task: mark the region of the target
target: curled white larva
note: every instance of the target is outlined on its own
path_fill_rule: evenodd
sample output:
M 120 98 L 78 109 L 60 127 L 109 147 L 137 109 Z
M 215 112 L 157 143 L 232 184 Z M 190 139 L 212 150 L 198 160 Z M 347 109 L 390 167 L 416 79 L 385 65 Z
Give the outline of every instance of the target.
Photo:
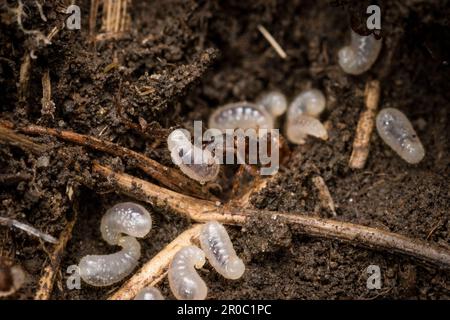
M 316 89 L 310 89 L 304 91 L 297 95 L 289 105 L 287 117 L 289 118 L 293 118 L 300 114 L 305 114 L 310 116 L 317 117 L 322 113 L 325 108 L 326 104 L 326 98 L 320 90 Z
M 201 247 L 210 263 L 216 270 L 219 273 L 227 279 L 237 279 L 241 277 L 245 270 L 245 266 L 243 262 L 236 254 L 229 236 L 225 228 L 221 224 L 216 221 L 212 221 L 205 224 L 202 229 L 199 238 Z
M 178 300 L 204 300 L 207 295 L 207 287 L 205 283 L 198 274 L 195 268 L 201 268 L 205 262 L 205 254 L 202 250 L 195 246 L 187 246 L 179 250 L 175 255 L 169 267 L 168 276 L 169 284 L 172 292 Z
M 107 255 L 87 255 L 80 260 L 79 266 L 81 278 L 87 283 L 94 286 L 108 286 L 121 280 L 130 274 L 136 266 L 140 257 L 140 245 L 134 237 L 144 237 L 150 230 L 152 226 L 152 221 L 149 212 L 142 206 L 138 204 L 130 202 L 126 202 L 117 204 L 108 210 L 102 218 L 100 229 L 104 240 L 113 245 L 118 245 L 122 247 L 121 251 Z M 126 233 L 129 236 L 121 236 Z
M 122 249 L 118 252 L 107 255 L 88 255 L 82 258 L 79 264 L 80 277 L 87 283 L 93 286 L 109 286 L 123 279 L 131 273 L 136 266 L 140 257 L 141 246 L 134 237 L 124 236 L 119 239 L 118 244 Z
M 104 216 L 102 217 L 100 229 L 104 240 L 113 245 L 117 244 L 122 234 L 126 234 L 130 236 L 141 238 L 148 234 L 152 226 L 152 220 L 148 211 L 141 205 L 131 202 L 125 202 L 114 205 L 112 208 L 108 209 Z
M 189 177 L 203 184 L 203 183 L 214 180 L 218 175 L 220 168 L 218 160 L 209 149 L 203 149 L 196 146 L 191 143 L 187 130 L 181 129 L 177 129 L 170 134 L 167 140 L 168 148 L 171 153 L 171 157 L 174 163 L 179 166 L 180 170 Z
M 370 69 L 370 68 L 375 62 L 380 52 L 382 45 L 382 39 L 377 40 L 374 35 L 362 36 L 351 30 L 351 44 L 340 49 L 338 55 L 339 64 L 344 71 L 345 72 L 354 75 L 358 75 L 363 73 Z
M 134 299 L 135 300 L 164 300 L 164 298 L 161 293 L 157 288 L 153 287 L 146 287 L 139 291 L 139 292 Z
M 328 139 L 328 134 L 326 129 L 323 125 L 317 118 L 324 109 L 326 104 L 326 100 L 325 97 L 320 90 L 315 89 L 311 89 L 303 92 L 296 96 L 290 105 L 287 112 L 285 132 L 288 140 L 293 143 L 300 144 L 305 143 L 305 138 L 309 135 L 320 138 L 324 140 Z
M 328 140 L 328 134 L 326 129 L 322 123 L 317 119 L 311 116 L 305 115 L 300 114 L 292 119 L 288 119 L 286 129 L 286 136 L 289 141 L 296 144 L 304 144 L 305 140 L 308 135 L 316 137 L 324 140 Z
M 378 133 L 385 143 L 391 147 L 399 156 L 409 163 L 414 164 L 420 162 L 423 158 L 425 154 L 425 151 L 422 144 L 408 118 L 400 111 L 394 108 L 385 108 L 379 112 L 376 121 L 376 125 Z
M 209 118 L 209 128 L 215 128 L 223 131 L 227 129 L 237 129 L 239 128 L 244 130 L 249 129 L 253 129 L 257 130 L 262 128 L 271 129 L 274 127 L 274 120 L 271 114 L 263 108 L 256 104 L 244 101 L 244 102 L 231 103 L 218 108 Z
M 281 115 L 286 111 L 287 107 L 287 101 L 286 96 L 282 93 L 278 91 L 270 91 L 263 94 L 256 100 L 256 104 L 263 106 L 273 117 L 277 117 Z

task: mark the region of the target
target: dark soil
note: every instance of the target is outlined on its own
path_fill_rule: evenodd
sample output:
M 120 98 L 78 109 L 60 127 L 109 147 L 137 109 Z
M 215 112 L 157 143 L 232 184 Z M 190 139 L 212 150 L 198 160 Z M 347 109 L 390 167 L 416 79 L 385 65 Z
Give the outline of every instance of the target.
M 434 243 L 450 249 L 450 75 L 449 58 L 450 8 L 447 1 L 406 1 L 402 3 L 381 2 L 384 46 L 376 63 L 368 73 L 357 77 L 345 75 L 337 65 L 336 51 L 348 41 L 351 10 L 346 6 L 333 6 L 330 1 L 220 1 L 132 1 L 132 31 L 120 39 L 90 43 L 88 36 L 89 0 L 77 1 L 82 10 L 82 29 L 78 31 L 60 30 L 50 45 L 36 44 L 35 37 L 20 30 L 11 10 L 18 3 L 3 0 L 0 19 L 0 118 L 16 125 L 37 124 L 96 136 L 140 152 L 166 165 L 173 166 L 163 138 L 153 133 L 180 126 L 191 128 L 194 120 L 204 119 L 219 105 L 244 99 L 253 100 L 266 89 L 278 88 L 291 98 L 305 87 L 318 87 L 326 93 L 328 104 L 322 120 L 330 122 L 329 140 L 325 142 L 312 138 L 303 146 L 291 146 L 292 156 L 274 181 L 251 200 L 255 207 L 281 211 L 304 212 L 326 217 L 310 178 L 317 172 L 323 177 L 337 206 L 338 219 L 387 230 Z M 228 228 L 237 252 L 245 261 L 248 270 L 239 281 L 225 280 L 207 265 L 200 273 L 209 286 L 209 299 L 450 299 L 450 274 L 394 253 L 374 251 L 336 241 L 301 236 L 288 226 L 255 220 L 243 228 Z M 32 178 L 0 185 L 0 215 L 26 222 L 53 235 L 58 235 L 72 216 L 75 208 L 79 208 L 78 220 L 64 255 L 52 299 L 103 299 L 121 285 L 100 289 L 83 285 L 81 290 L 66 290 L 67 267 L 78 262 L 83 255 L 116 251 L 101 239 L 99 227 L 101 217 L 108 207 L 131 198 L 117 193 L 108 182 L 91 174 L 92 159 L 147 180 L 152 180 L 122 159 L 49 137 L 34 137 L 35 141 L 50 145 L 48 166 L 42 165 L 45 161 L 14 146 L 0 145 L 0 175 L 26 173 Z M 397 107 L 409 117 L 427 151 L 424 161 L 417 165 L 409 165 L 388 148 L 375 132 L 372 136 L 368 162 L 363 170 L 353 170 L 348 167 L 357 120 L 363 107 L 363 93 L 366 81 L 379 78 L 381 85 L 381 107 Z M 28 276 L 27 284 L 10 299 L 28 299 L 33 297 L 51 247 L 20 231 L 0 226 L 0 253 L 24 268 Z M 142 243 L 143 264 L 192 223 L 168 210 L 147 205 L 155 221 L 155 227 Z M 43 22 L 33 1 L 24 1 L 27 16 L 23 18 L 24 29 L 40 30 L 46 34 L 63 20 L 64 1 L 46 1 L 43 8 L 48 20 Z M 41 78 L 46 67 L 50 69 L 53 100 L 56 106 L 54 114 L 41 114 L 42 87 Z M 31 51 L 38 57 L 31 61 L 30 79 L 25 98 L 18 93 L 20 69 L 24 56 Z M 257 24 L 263 24 L 287 52 L 288 59 L 282 60 L 258 31 Z M 382 273 L 382 289 L 368 291 L 366 267 L 379 265 Z M 166 297 L 173 298 L 165 279 L 159 286 Z

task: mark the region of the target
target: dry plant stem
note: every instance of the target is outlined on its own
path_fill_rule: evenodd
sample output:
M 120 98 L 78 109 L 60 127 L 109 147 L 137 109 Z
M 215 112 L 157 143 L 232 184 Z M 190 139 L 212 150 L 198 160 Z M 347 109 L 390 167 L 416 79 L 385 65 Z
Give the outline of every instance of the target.
M 61 29 L 61 27 L 59 26 L 55 26 L 50 32 L 47 36 L 48 40 L 50 41 L 58 34 Z
M 17 133 L 10 129 L 0 124 L 0 143 L 8 144 L 11 145 L 16 146 L 20 148 L 25 151 L 28 151 L 36 155 L 39 155 L 43 153 L 47 150 L 47 147 L 43 145 L 34 142 L 27 137 Z
M 11 121 L 4 119 L 0 119 L 0 126 L 2 126 L 7 129 L 14 129 L 15 125 Z
M 99 5 L 99 0 L 91 0 L 91 4 L 89 18 L 89 33 L 90 37 L 93 37 L 95 33 L 96 23 Z
M 319 194 L 319 197 L 321 201 L 322 207 L 325 208 L 331 212 L 333 216 L 336 216 L 335 205 L 330 193 L 330 192 L 325 182 L 321 176 L 313 176 L 312 181 L 317 190 Z
M 41 100 L 42 107 L 41 112 L 42 115 L 49 115 L 53 118 L 54 117 L 55 107 L 55 103 L 52 101 L 51 96 L 51 82 L 50 78 L 49 69 L 46 69 L 43 74 L 42 76 L 42 80 L 43 96 Z
M 367 83 L 364 94 L 365 98 L 365 103 L 366 109 L 361 114 L 358 122 L 351 156 L 349 162 L 349 167 L 356 169 L 360 169 L 364 167 L 369 153 L 369 148 L 370 138 L 374 127 L 376 114 L 378 107 L 380 92 L 380 85 L 378 80 L 373 80 Z
M 115 173 L 109 168 L 96 163 L 92 166 L 94 172 L 108 178 L 121 192 L 154 205 L 167 206 L 179 213 L 195 221 L 202 222 L 214 220 L 226 224 L 242 225 L 251 217 L 259 214 L 270 219 L 281 219 L 301 233 L 310 236 L 344 241 L 355 245 L 367 247 L 376 250 L 383 250 L 389 252 L 394 252 L 413 257 L 421 261 L 430 263 L 446 269 L 450 269 L 450 251 L 423 241 L 410 238 L 390 232 L 373 228 L 350 223 L 308 216 L 298 213 L 285 213 L 237 208 L 230 206 L 218 206 L 210 201 L 200 200 L 171 191 L 126 174 Z
M 150 176 L 162 184 L 170 189 L 204 198 L 213 198 L 206 194 L 198 183 L 194 182 L 175 169 L 164 166 L 159 163 L 136 152 L 113 143 L 89 136 L 80 134 L 70 131 L 59 130 L 33 125 L 21 128 L 20 131 L 30 134 L 49 135 L 78 144 L 111 154 L 115 156 L 122 157 L 135 160 L 135 165 Z
M 158 282 L 162 280 L 167 272 L 168 267 L 175 254 L 182 248 L 192 244 L 193 240 L 199 236 L 202 224 L 196 224 L 189 229 L 183 232 L 154 257 L 149 261 L 137 272 L 119 289 L 107 299 L 114 300 L 129 300 L 134 298 L 141 289 L 147 286 L 155 286 Z
M 52 236 L 39 230 L 36 228 L 28 224 L 19 221 L 14 219 L 4 217 L 0 217 L 0 225 L 3 225 L 9 227 L 13 227 L 17 229 L 19 229 L 25 232 L 30 235 L 34 236 L 44 241 L 46 241 L 55 244 L 59 241 L 58 240 Z
M 50 262 L 44 269 L 43 275 L 41 277 L 38 284 L 38 289 L 35 295 L 34 300 L 46 300 L 50 299 L 53 289 L 56 276 L 59 270 L 59 268 L 67 243 L 71 239 L 72 235 L 72 231 L 74 226 L 76 222 L 76 214 L 73 219 L 69 221 L 65 228 L 60 235 L 58 243 L 50 257 Z
M 287 54 L 286 53 L 279 44 L 267 30 L 264 26 L 260 25 L 257 26 L 258 29 L 265 38 L 274 49 L 277 53 L 282 59 L 286 59 L 287 58 Z
M 47 19 L 43 11 L 43 8 L 41 3 L 37 0 L 35 0 L 35 4 L 38 9 L 41 19 L 42 20 L 45 22 L 47 22 Z
M 28 86 L 30 78 L 31 62 L 31 58 L 29 52 L 25 52 L 23 59 L 23 61 L 20 67 L 19 76 L 19 88 L 18 93 L 20 102 L 21 101 L 25 101 L 28 95 Z
M 117 38 L 123 35 L 129 28 L 131 19 L 128 13 L 129 0 L 103 0 L 102 23 L 101 29 L 105 33 L 97 35 L 96 40 L 103 40 L 111 38 Z M 95 26 L 93 15 L 96 17 L 96 13 L 98 10 L 98 3 L 91 3 L 91 9 L 90 26 Z
M 133 197 L 138 198 L 153 205 L 160 206 L 168 206 L 179 213 L 198 222 L 206 222 L 212 220 L 218 219 L 225 223 L 232 224 L 241 224 L 245 221 L 245 217 L 228 214 L 218 213 L 221 207 L 216 205 L 214 202 L 195 198 L 172 191 L 126 174 L 119 174 L 114 172 L 109 168 L 94 162 L 93 167 L 93 172 L 112 179 L 119 186 L 121 191 Z

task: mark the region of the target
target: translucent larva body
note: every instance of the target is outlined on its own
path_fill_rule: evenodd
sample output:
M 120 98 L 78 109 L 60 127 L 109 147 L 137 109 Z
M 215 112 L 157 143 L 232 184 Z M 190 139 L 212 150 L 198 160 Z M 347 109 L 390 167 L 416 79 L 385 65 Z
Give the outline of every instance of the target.
M 152 220 L 148 211 L 141 205 L 131 202 L 126 202 L 117 204 L 108 210 L 102 218 L 100 228 L 103 239 L 112 245 L 117 244 L 120 238 L 122 233 L 135 237 L 144 237 L 151 230 L 152 224 Z
M 425 151 L 422 144 L 408 118 L 400 111 L 394 108 L 387 108 L 380 111 L 376 120 L 376 125 L 378 133 L 385 143 L 391 147 L 399 156 L 409 163 L 414 164 L 420 162 L 423 158 L 425 154 Z
M 140 257 L 141 246 L 134 237 L 144 237 L 150 230 L 152 226 L 152 221 L 149 212 L 141 205 L 131 202 L 126 202 L 117 204 L 108 210 L 102 218 L 100 229 L 103 239 L 112 245 L 118 245 L 122 247 L 121 251 L 107 255 L 87 255 L 80 260 L 79 267 L 81 278 L 87 283 L 93 286 L 108 286 L 121 280 L 130 274 L 136 266 Z M 123 237 L 122 233 L 128 235 Z
M 189 133 L 183 129 L 177 129 L 170 134 L 167 140 L 168 148 L 171 153 L 171 157 L 174 163 L 179 166 L 180 170 L 189 177 L 203 184 L 203 183 L 214 180 L 219 172 L 220 168 L 218 161 L 209 149 L 202 149 L 192 144 L 189 137 Z
M 380 52 L 382 45 L 382 39 L 377 40 L 374 35 L 362 36 L 351 30 L 351 44 L 340 49 L 338 55 L 339 64 L 344 71 L 345 72 L 354 75 L 358 75 L 368 71 L 375 62 Z
M 273 117 L 277 117 L 281 115 L 286 111 L 287 107 L 287 100 L 285 95 L 278 91 L 270 91 L 260 96 L 256 101 L 256 104 L 263 106 Z
M 80 276 L 85 282 L 93 286 L 109 286 L 123 279 L 131 273 L 136 266 L 140 257 L 140 245 L 134 237 L 124 236 L 119 239 L 118 244 L 123 249 L 118 252 L 107 255 L 88 255 L 82 258 L 79 264 Z
M 316 89 L 309 89 L 298 94 L 289 105 L 288 114 L 287 116 L 290 118 L 294 118 L 296 116 L 300 114 L 305 114 L 310 116 L 317 117 L 322 113 L 325 108 L 326 104 L 326 98 L 320 90 Z
M 187 246 L 179 250 L 175 255 L 169 267 L 168 276 L 169 284 L 172 292 L 178 300 L 204 300 L 207 295 L 207 287 L 204 281 L 200 277 L 195 269 L 201 268 L 205 262 L 205 254 L 202 250 L 195 246 Z
M 324 140 L 328 140 L 328 134 L 326 129 L 323 125 L 317 118 L 324 109 L 326 104 L 326 100 L 322 92 L 316 89 L 311 89 L 303 92 L 296 96 L 290 105 L 287 112 L 285 133 L 288 140 L 293 143 L 300 144 L 304 144 L 307 136 L 310 135 Z
M 229 236 L 225 228 L 219 223 L 215 221 L 212 221 L 205 224 L 202 229 L 199 238 L 201 247 L 210 263 L 216 270 L 219 273 L 227 279 L 237 279 L 241 277 L 245 270 L 245 266 L 243 262 L 236 254 Z
M 308 135 L 316 137 L 324 140 L 328 140 L 328 135 L 327 131 L 321 122 L 317 119 L 311 116 L 305 115 L 299 115 L 293 119 L 289 120 L 286 129 L 286 136 L 289 141 L 296 144 L 304 144 L 305 140 Z
M 236 129 L 240 128 L 244 130 L 251 128 L 257 130 L 261 128 L 272 129 L 274 126 L 274 120 L 271 114 L 263 108 L 256 104 L 244 101 L 225 105 L 217 109 L 209 118 L 209 128 L 215 128 L 224 131 L 227 129 Z
M 164 298 L 161 293 L 157 288 L 153 287 L 146 287 L 139 292 L 134 299 L 135 300 L 164 300 Z

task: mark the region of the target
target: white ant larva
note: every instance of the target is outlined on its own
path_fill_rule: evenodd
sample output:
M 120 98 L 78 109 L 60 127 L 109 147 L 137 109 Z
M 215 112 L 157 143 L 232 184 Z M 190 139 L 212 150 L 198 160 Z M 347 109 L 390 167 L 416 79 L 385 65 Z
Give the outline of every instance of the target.
M 425 155 L 425 151 L 422 144 L 408 118 L 400 111 L 394 108 L 385 108 L 379 112 L 376 121 L 376 125 L 378 133 L 384 142 L 388 145 L 402 158 L 409 163 L 415 164 L 421 161 Z
M 295 97 L 289 106 L 289 110 L 287 115 L 290 119 L 299 114 L 305 114 L 310 116 L 317 117 L 322 113 L 325 108 L 326 104 L 326 99 L 322 92 L 317 89 L 310 89 L 302 92 Z
M 140 257 L 140 252 L 141 248 L 139 242 L 133 237 L 125 236 L 120 238 L 118 245 L 122 247 L 121 251 L 107 255 L 88 255 L 82 258 L 79 263 L 80 275 L 85 282 L 93 286 L 109 286 L 121 280 L 130 274 L 136 266 Z
M 241 277 L 245 270 L 245 266 L 242 260 L 237 256 L 232 244 L 229 236 L 225 228 L 221 224 L 216 221 L 212 221 L 205 224 L 202 229 L 199 238 L 201 247 L 210 263 L 216 270 L 219 273 L 227 279 L 237 279 Z
M 305 115 L 299 115 L 293 119 L 289 119 L 286 128 L 286 135 L 288 140 L 293 143 L 298 144 L 304 144 L 306 136 L 311 135 L 319 138 L 323 140 L 328 140 L 328 135 L 327 130 L 319 120 L 311 116 Z
M 160 291 L 157 288 L 153 287 L 146 287 L 139 291 L 139 292 L 134 299 L 135 300 L 164 300 L 164 298 Z
M 79 263 L 80 275 L 85 282 L 93 286 L 109 286 L 121 280 L 130 274 L 136 266 L 140 257 L 141 248 L 139 242 L 133 237 L 143 237 L 150 231 L 152 223 L 150 215 L 144 207 L 134 203 L 128 202 L 118 204 L 108 210 L 102 219 L 101 226 L 102 237 L 110 244 L 123 247 L 119 252 L 107 255 L 88 255 L 82 258 Z M 130 236 L 122 236 L 122 233 L 128 234 Z
M 167 140 L 168 148 L 171 153 L 171 157 L 174 163 L 179 166 L 182 172 L 192 179 L 196 180 L 202 184 L 206 182 L 214 180 L 219 172 L 220 167 L 218 161 L 209 149 L 202 149 L 192 144 L 190 139 L 190 135 L 188 131 L 184 129 L 177 129 L 170 134 Z
M 326 129 L 320 121 L 316 117 L 324 110 L 326 101 L 322 92 L 316 89 L 311 89 L 303 92 L 298 95 L 289 106 L 286 119 L 286 136 L 291 143 L 301 144 L 305 143 L 306 136 L 311 135 L 326 140 L 328 139 L 328 134 Z
M 207 287 L 205 283 L 198 274 L 195 268 L 200 269 L 205 263 L 205 254 L 202 250 L 195 246 L 187 246 L 179 250 L 175 255 L 169 267 L 168 276 L 169 284 L 172 292 L 178 300 L 204 300 L 207 295 Z
M 131 202 L 125 202 L 114 205 L 112 208 L 108 209 L 104 216 L 102 217 L 100 229 L 102 234 L 103 239 L 112 245 L 116 245 L 122 233 L 135 237 L 141 238 L 148 234 L 152 226 L 152 220 L 148 211 L 141 205 Z
M 375 62 L 380 52 L 382 45 L 382 39 L 377 40 L 374 35 L 362 36 L 351 30 L 351 44 L 340 49 L 338 55 L 339 64 L 344 71 L 345 72 L 354 75 L 358 75 L 368 71 Z
M 269 112 L 262 108 L 257 104 L 244 101 L 243 102 L 231 103 L 218 108 L 209 118 L 209 128 L 215 128 L 224 131 L 227 129 L 253 129 L 257 130 L 262 128 L 267 129 L 273 129 L 274 125 L 274 118 Z
M 263 106 L 274 118 L 282 115 L 286 111 L 287 107 L 287 101 L 286 96 L 282 93 L 278 91 L 270 91 L 263 94 L 256 100 L 256 104 Z

